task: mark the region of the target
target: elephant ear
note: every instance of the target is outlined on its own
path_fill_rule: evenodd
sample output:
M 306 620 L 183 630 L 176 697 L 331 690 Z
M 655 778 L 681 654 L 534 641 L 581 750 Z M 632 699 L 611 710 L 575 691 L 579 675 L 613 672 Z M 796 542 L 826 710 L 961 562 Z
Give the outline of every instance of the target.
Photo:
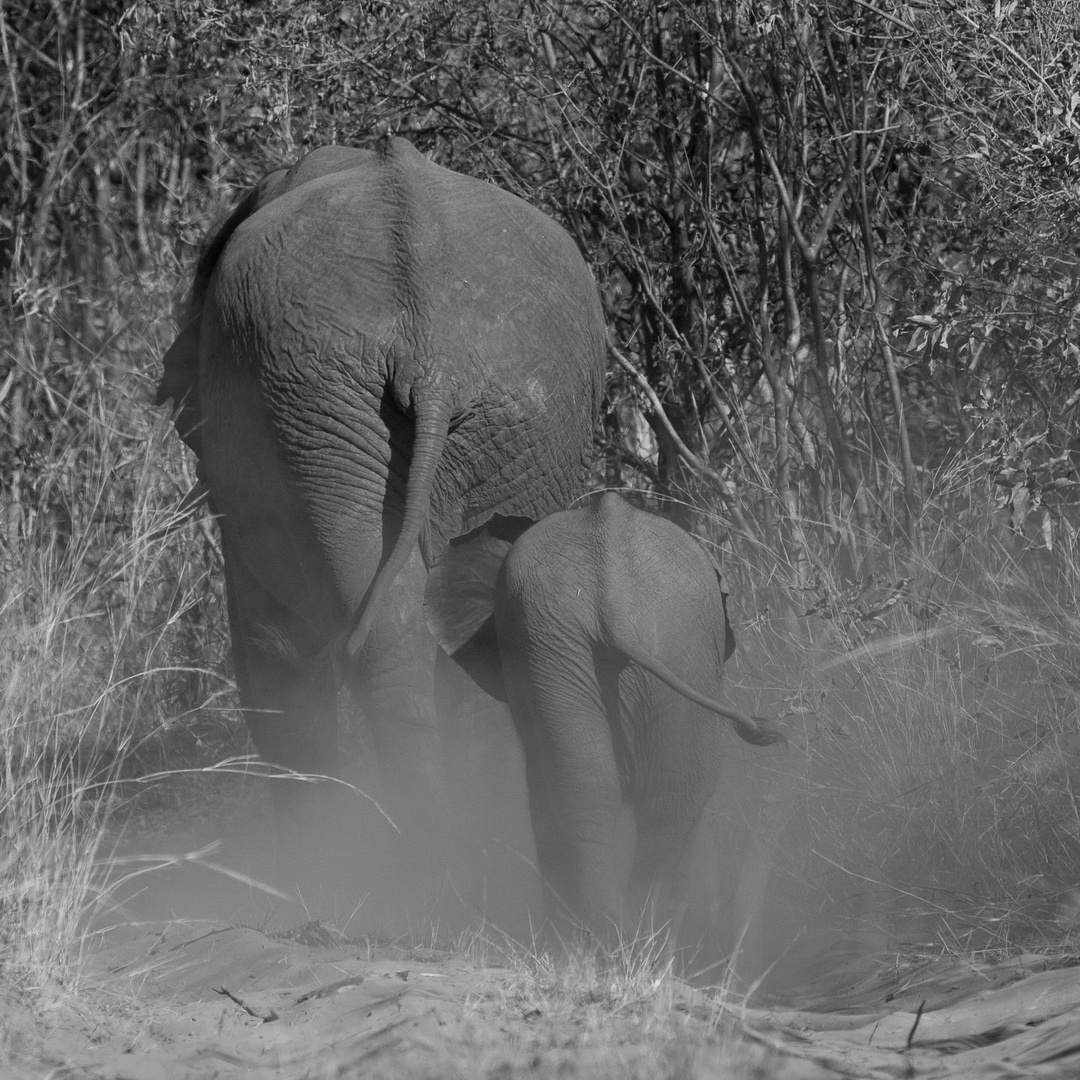
M 494 626 L 494 598 L 496 581 L 506 555 L 513 543 L 533 522 L 529 519 L 495 514 L 483 525 L 462 537 L 452 540 L 430 572 L 425 587 L 424 610 L 428 629 L 439 645 L 490 695 L 501 701 L 506 700 Z
M 725 663 L 734 653 L 736 649 L 736 639 L 731 624 L 727 607 L 727 601 L 729 594 L 723 583 L 720 568 L 710 556 L 717 581 L 718 588 L 720 589 L 725 625 L 725 645 L 723 659 Z
M 175 427 L 183 440 L 201 460 L 201 442 L 199 430 L 198 354 L 199 350 L 199 325 L 197 320 L 191 320 L 184 328 L 164 355 L 163 362 L 163 374 L 157 388 L 155 404 L 161 406 L 172 400 L 177 404 Z
M 493 615 L 483 622 L 479 628 L 450 658 L 489 696 L 505 704 L 508 700 L 499 651 Z
M 204 241 L 185 308 L 182 329 L 163 357 L 163 375 L 156 388 L 155 405 L 162 406 L 172 400 L 177 407 L 175 426 L 182 440 L 201 458 L 199 395 L 198 380 L 201 318 L 204 300 L 215 268 L 228 240 L 239 225 L 262 205 L 276 197 L 287 174 L 279 169 L 250 191 L 232 213 L 212 227 Z
M 353 167 L 366 152 L 344 147 L 323 147 L 308 154 L 289 170 L 282 169 L 271 173 L 250 190 L 232 211 L 213 225 L 204 240 L 185 307 L 182 330 L 163 358 L 164 373 L 156 389 L 155 405 L 162 406 L 172 399 L 179 408 L 176 423 L 177 430 L 186 444 L 200 457 L 198 397 L 199 330 L 204 302 L 216 266 L 229 240 L 240 225 L 255 213 L 287 192 L 311 179 Z

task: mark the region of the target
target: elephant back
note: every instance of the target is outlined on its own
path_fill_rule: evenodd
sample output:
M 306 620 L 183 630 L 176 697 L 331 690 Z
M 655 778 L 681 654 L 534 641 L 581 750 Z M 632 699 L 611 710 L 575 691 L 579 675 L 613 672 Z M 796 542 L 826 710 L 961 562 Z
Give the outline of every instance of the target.
M 204 339 L 208 320 L 232 336 L 227 361 L 247 368 L 299 473 L 308 468 L 307 448 L 329 427 L 355 428 L 357 397 L 375 402 L 389 393 L 389 404 L 418 418 L 426 399 L 438 398 L 450 417 L 450 436 L 435 479 L 435 503 L 428 533 L 430 557 L 436 559 L 450 538 L 468 533 L 497 513 L 538 519 L 568 503 L 585 489 L 605 366 L 605 326 L 592 276 L 570 236 L 549 217 L 494 185 L 435 166 L 403 140 L 393 140 L 381 151 L 325 156 L 325 169 L 302 163 L 284 177 L 271 178 L 250 203 L 251 215 L 233 225 L 212 269 L 196 276 L 206 283 L 199 323 L 202 333 L 196 379 L 216 379 L 223 363 Z
M 156 388 L 155 403 L 159 407 L 172 400 L 180 407 L 175 424 L 181 437 L 201 458 L 202 452 L 198 429 L 202 420 L 198 410 L 198 371 L 200 332 L 204 303 L 215 269 L 228 242 L 239 225 L 275 199 L 315 176 L 342 170 L 353 166 L 361 156 L 369 156 L 372 152 L 332 146 L 318 149 L 308 154 L 291 169 L 274 171 L 248 192 L 236 207 L 212 226 L 204 239 L 179 320 L 181 327 L 180 333 L 163 357 L 163 374 Z
M 605 366 L 605 325 L 591 274 L 569 234 L 546 215 L 494 185 L 434 165 L 404 140 L 392 139 L 373 151 L 331 147 L 312 152 L 291 169 L 270 174 L 211 235 L 196 268 L 184 328 L 167 354 L 157 400 L 178 402 L 177 428 L 199 457 L 216 506 L 240 538 L 273 531 L 313 575 L 331 582 L 345 612 L 354 612 L 404 527 L 407 490 L 422 491 L 418 539 L 427 566 L 436 565 L 450 541 L 476 532 L 497 516 L 537 521 L 585 491 Z M 421 432 L 431 467 L 421 486 L 414 484 Z M 266 520 L 271 504 L 289 521 L 304 521 L 304 530 Z M 255 545 L 243 557 L 253 567 L 265 562 Z
M 603 607 L 598 615 L 598 624 L 607 627 L 613 648 L 631 640 L 692 684 L 708 681 L 698 688 L 711 694 L 719 693 L 721 667 L 734 651 L 734 638 L 727 615 L 726 598 L 718 567 L 700 543 L 677 524 L 664 517 L 639 509 L 615 492 L 605 492 L 581 513 L 591 516 L 596 540 L 597 594 Z

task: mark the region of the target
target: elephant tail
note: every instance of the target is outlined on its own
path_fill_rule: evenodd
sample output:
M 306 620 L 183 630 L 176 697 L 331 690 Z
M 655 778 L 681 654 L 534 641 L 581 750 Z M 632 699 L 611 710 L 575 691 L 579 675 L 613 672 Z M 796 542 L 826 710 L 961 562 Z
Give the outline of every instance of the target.
M 445 449 L 449 431 L 449 406 L 437 396 L 426 403 L 423 397 L 415 401 L 416 424 L 412 454 L 406 487 L 405 506 L 400 531 L 388 557 L 376 573 L 360 616 L 345 644 L 345 658 L 351 662 L 359 655 L 397 578 L 418 542 L 423 528 L 427 521 L 436 471 Z
M 616 647 L 627 659 L 650 673 L 682 696 L 708 710 L 731 721 L 738 737 L 751 744 L 761 746 L 789 742 L 784 734 L 770 726 L 769 722 L 760 718 L 755 719 L 737 710 L 721 704 L 701 693 L 662 663 L 635 644 L 621 640 Z

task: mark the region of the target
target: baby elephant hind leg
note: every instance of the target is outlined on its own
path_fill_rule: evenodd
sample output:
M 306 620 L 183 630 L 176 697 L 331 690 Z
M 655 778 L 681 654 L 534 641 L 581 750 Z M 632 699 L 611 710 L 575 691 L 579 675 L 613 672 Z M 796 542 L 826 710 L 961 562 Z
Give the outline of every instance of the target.
M 633 920 L 637 919 L 637 937 L 649 940 L 658 935 L 671 945 L 677 941 L 686 903 L 689 879 L 688 858 L 694 831 L 705 804 L 699 800 L 686 801 L 686 793 L 682 792 L 673 797 L 661 797 L 654 793 L 632 797 L 637 840 L 624 906 L 624 928 L 631 931 Z
M 575 937 L 583 931 L 607 945 L 617 940 L 620 901 L 625 879 L 620 866 L 618 843 L 622 796 L 610 735 L 602 716 L 563 714 L 556 725 L 537 726 L 529 717 L 520 727 L 525 755 L 527 788 L 539 869 L 543 880 L 546 912 L 557 938 Z

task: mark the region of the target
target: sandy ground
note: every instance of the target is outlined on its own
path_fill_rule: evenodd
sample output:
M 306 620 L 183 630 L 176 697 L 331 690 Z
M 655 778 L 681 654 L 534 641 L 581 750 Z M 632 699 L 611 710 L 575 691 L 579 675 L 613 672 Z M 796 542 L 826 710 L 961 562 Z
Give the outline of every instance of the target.
M 138 877 L 90 947 L 78 991 L 54 994 L 52 1006 L 0 999 L 0 1079 L 117 1080 L 266 1077 L 306 1080 L 335 1077 L 634 1078 L 925 1078 L 1080 1077 L 1080 955 L 945 955 L 927 948 L 887 946 L 884 938 L 835 933 L 802 943 L 803 954 L 763 991 L 691 985 L 682 981 L 552 970 L 502 948 L 493 932 L 467 938 L 451 951 L 371 943 L 342 918 L 320 921 L 301 905 L 281 905 L 243 883 L 190 860 Z M 258 865 L 258 846 L 266 846 L 267 807 L 245 790 L 242 804 L 250 812 L 226 841 Z M 184 835 L 158 836 L 158 850 L 196 851 L 223 818 L 219 806 Z M 135 822 L 141 850 L 151 843 L 157 826 L 153 816 Z M 176 811 L 166 808 L 159 819 L 175 823 Z
M 1073 1077 L 1080 1076 L 1080 970 L 1075 959 L 1025 955 L 991 962 L 972 957 L 869 955 L 819 957 L 817 978 L 780 1002 L 756 1004 L 670 979 L 635 998 L 607 991 L 603 981 L 553 989 L 523 964 L 505 965 L 429 949 L 407 949 L 341 940 L 321 922 L 302 923 L 279 935 L 241 926 L 180 920 L 117 925 L 90 959 L 81 995 L 36 1015 L 10 1000 L 4 1008 L 8 1077 L 120 1079 L 270 1077 L 546 1077 Z

